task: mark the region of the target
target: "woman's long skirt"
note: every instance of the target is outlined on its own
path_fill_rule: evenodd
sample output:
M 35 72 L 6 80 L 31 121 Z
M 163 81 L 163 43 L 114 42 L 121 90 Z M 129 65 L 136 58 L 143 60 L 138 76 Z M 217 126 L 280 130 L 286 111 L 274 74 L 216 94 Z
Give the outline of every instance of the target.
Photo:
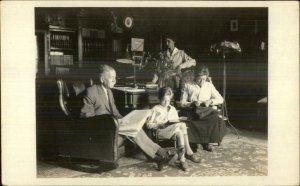
M 192 143 L 198 143 L 196 144 L 205 143 L 221 143 L 223 138 L 226 134 L 227 130 L 224 120 L 220 118 L 219 117 L 217 113 L 211 113 L 210 115 L 203 117 L 205 118 L 194 120 L 196 119 L 191 119 L 185 122 L 188 128 L 188 133 L 189 141 Z

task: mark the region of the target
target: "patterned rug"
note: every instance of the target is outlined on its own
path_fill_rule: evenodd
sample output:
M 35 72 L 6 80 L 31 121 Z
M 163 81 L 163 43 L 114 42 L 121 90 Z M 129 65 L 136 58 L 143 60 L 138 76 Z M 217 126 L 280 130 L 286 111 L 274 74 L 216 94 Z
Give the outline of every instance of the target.
M 187 160 L 189 165 L 189 170 L 184 172 L 177 167 L 176 162 L 176 157 L 160 172 L 156 170 L 156 163 L 146 161 L 142 154 L 141 154 L 133 159 L 129 158 L 120 158 L 120 167 L 114 170 L 103 172 L 98 172 L 90 173 L 73 170 L 72 174 L 71 172 L 65 168 L 59 167 L 53 165 L 45 164 L 38 169 L 38 177 L 71 177 L 75 178 L 82 177 L 137 177 L 175 177 L 180 176 L 184 177 L 193 176 L 195 177 L 200 176 L 266 176 L 268 172 L 267 167 L 267 147 L 264 145 L 260 145 L 243 141 L 244 140 L 233 140 L 222 144 L 221 146 L 214 146 L 213 152 L 209 152 L 198 149 L 196 155 L 202 158 L 201 164 L 193 163 Z

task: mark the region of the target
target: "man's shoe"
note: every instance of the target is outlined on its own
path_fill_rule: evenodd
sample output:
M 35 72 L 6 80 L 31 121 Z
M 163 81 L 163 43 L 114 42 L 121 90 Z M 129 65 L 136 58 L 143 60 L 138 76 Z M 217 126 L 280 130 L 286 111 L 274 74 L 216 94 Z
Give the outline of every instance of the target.
M 155 159 L 154 161 L 156 162 L 157 166 L 157 170 L 159 171 L 163 170 L 164 166 L 165 168 L 165 164 L 163 160 L 164 159 Z
M 195 163 L 200 163 L 201 161 L 201 159 L 196 157 L 195 154 L 189 155 L 187 154 L 185 155 L 186 159 L 187 159 Z
M 167 163 L 174 157 L 176 153 L 176 149 L 174 148 L 170 148 L 172 149 L 164 149 L 164 151 L 162 155 L 160 156 L 162 157 L 164 162 Z
M 179 163 L 179 168 L 184 171 L 187 171 L 188 169 L 188 165 L 186 161 L 182 162 Z
M 204 150 L 211 152 L 212 152 L 212 148 L 208 143 L 204 143 L 203 145 L 202 143 L 203 149 Z
M 167 163 L 175 156 L 176 152 L 176 150 L 174 149 L 166 149 L 160 148 L 156 154 L 157 155 L 154 159 L 154 161 L 155 161 L 157 165 L 157 169 L 160 171 L 164 168 Z

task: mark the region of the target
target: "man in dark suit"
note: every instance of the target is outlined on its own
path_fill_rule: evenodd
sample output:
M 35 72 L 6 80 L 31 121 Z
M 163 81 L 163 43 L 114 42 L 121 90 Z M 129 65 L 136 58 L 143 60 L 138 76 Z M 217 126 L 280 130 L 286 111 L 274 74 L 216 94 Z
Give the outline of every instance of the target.
M 81 109 L 80 117 L 84 118 L 91 117 L 99 115 L 108 114 L 112 115 L 119 120 L 119 125 L 123 125 L 127 123 L 121 120 L 122 116 L 119 112 L 115 105 L 113 95 L 110 88 L 113 88 L 116 82 L 116 74 L 115 70 L 111 67 L 107 65 L 101 65 L 99 71 L 100 84 L 96 84 L 88 88 L 84 97 L 83 103 L 83 107 Z M 163 164 L 167 162 L 175 155 L 173 151 L 163 149 L 158 145 L 148 138 L 143 129 L 141 129 L 138 133 L 136 137 L 132 138 L 133 137 L 128 137 L 134 142 L 149 156 L 154 159 L 158 166 L 158 170 L 162 170 Z M 119 134 L 119 141 L 124 141 L 127 137 Z

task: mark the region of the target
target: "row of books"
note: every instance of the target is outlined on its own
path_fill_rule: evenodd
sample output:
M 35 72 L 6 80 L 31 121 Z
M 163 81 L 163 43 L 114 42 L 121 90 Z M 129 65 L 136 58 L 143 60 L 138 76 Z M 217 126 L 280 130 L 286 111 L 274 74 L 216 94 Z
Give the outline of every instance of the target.
M 95 38 L 104 39 L 105 37 L 105 30 L 92 29 L 88 28 L 82 28 L 82 36 L 84 37 L 91 38 Z
M 51 47 L 58 48 L 72 48 L 73 42 L 73 37 L 72 39 L 71 35 L 64 33 L 51 33 L 50 39 L 51 45 Z
M 51 56 L 51 65 L 55 65 L 59 66 L 62 65 L 60 66 L 67 65 L 73 65 L 73 55 L 57 55 L 53 54 L 49 56 Z
M 101 55 L 104 49 L 104 45 L 105 46 L 103 41 L 84 40 L 83 43 L 83 51 L 84 55 Z

